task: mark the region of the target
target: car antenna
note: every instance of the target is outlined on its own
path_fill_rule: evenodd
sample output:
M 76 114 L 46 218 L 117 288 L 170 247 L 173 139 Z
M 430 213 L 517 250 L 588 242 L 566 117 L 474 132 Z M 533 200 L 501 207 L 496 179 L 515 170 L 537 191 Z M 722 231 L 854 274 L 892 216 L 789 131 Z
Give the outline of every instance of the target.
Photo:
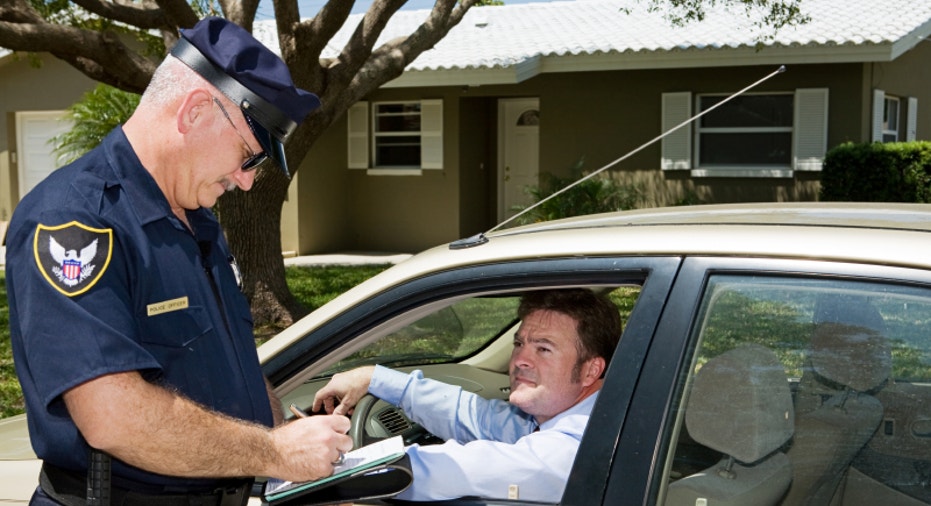
M 731 100 L 739 96 L 776 75 L 786 71 L 785 65 L 780 65 L 779 68 L 755 82 L 736 92 L 709 108 L 689 118 L 622 156 L 612 161 L 595 171 L 581 178 L 569 185 L 555 192 L 511 217 L 503 221 L 487 231 L 450 243 L 450 249 L 465 249 L 480 245 L 488 242 L 486 235 L 500 228 L 547 201 L 567 191 L 577 185 L 591 178 L 626 159 L 663 138 Z

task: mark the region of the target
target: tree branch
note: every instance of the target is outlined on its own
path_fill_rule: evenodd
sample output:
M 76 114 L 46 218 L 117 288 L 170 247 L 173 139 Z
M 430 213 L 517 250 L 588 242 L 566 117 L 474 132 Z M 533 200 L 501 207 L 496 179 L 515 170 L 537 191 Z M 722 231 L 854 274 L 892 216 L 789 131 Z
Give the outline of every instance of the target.
M 122 89 L 139 93 L 144 90 L 155 67 L 155 63 L 141 56 L 126 46 L 115 33 L 90 31 L 63 25 L 41 22 L 25 24 L 0 21 L 0 46 L 17 51 L 40 52 L 47 52 L 67 62 L 93 79 L 107 83 Z
M 390 19 L 407 0 L 385 0 L 381 2 L 373 2 L 340 54 L 327 71 L 327 87 L 343 87 L 368 60 L 379 37 Z M 439 0 L 434 7 L 435 12 L 442 5 L 455 2 L 455 0 Z
M 430 49 L 447 35 L 449 31 L 459 23 L 464 15 L 479 0 L 438 0 L 427 19 L 407 38 L 392 40 L 378 48 L 371 56 L 362 68 L 358 69 L 348 87 L 357 93 L 357 99 L 363 97 L 384 83 L 401 75 L 406 67 L 425 51 Z M 383 79 L 373 80 L 372 75 L 383 76 Z
M 319 12 L 309 21 L 299 22 L 297 16 L 278 16 L 278 3 L 287 3 L 286 0 L 276 0 L 276 18 L 278 22 L 279 39 L 283 57 L 292 69 L 297 70 L 295 77 L 304 86 L 312 90 L 323 90 L 326 86 L 326 72 L 320 60 L 322 52 L 333 36 L 342 27 L 352 10 L 354 1 L 327 2 Z M 294 28 L 292 37 L 284 37 L 280 34 L 286 33 L 292 25 Z
M 253 28 L 259 0 L 219 0 L 224 17 L 244 28 L 246 30 L 251 33 Z
M 126 4 L 114 2 L 95 0 L 70 0 L 75 4 L 96 15 L 143 29 L 161 29 L 168 26 L 168 20 L 161 9 L 155 4 L 144 2 L 140 4 Z
M 173 27 L 190 28 L 200 19 L 191 6 L 184 0 L 155 0 L 167 20 L 167 26 Z

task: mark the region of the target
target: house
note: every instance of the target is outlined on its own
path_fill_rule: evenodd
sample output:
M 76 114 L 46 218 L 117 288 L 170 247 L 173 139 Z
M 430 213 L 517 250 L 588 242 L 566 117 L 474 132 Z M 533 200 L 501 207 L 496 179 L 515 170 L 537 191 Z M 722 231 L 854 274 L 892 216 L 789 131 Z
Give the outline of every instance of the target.
M 843 142 L 931 139 L 931 3 L 908 0 L 803 0 L 800 5 L 810 22 L 771 34 L 740 6 L 711 8 L 703 21 L 677 27 L 636 0 L 578 0 L 473 8 L 447 37 L 411 64 L 404 74 L 359 102 L 317 142 L 291 186 L 282 219 L 283 251 L 304 254 L 345 250 L 416 251 L 490 229 L 528 203 L 525 186 L 536 184 L 540 173 L 568 175 L 575 166 L 591 172 L 611 163 L 610 176 L 644 190 L 643 206 L 678 204 L 686 200 L 708 202 L 817 200 L 822 159 L 827 150 Z M 20 116 L 67 107 L 89 83 L 77 74 L 48 60 L 41 73 L 57 72 L 58 78 L 29 78 L 26 62 L 0 60 L 0 102 L 7 114 L 0 152 L 0 221 L 18 199 L 16 187 L 33 178 L 23 146 Z M 409 32 L 425 18 L 428 11 L 399 11 L 385 30 L 383 41 Z M 258 22 L 255 35 L 272 48 L 277 48 L 273 22 Z M 354 15 L 329 47 L 339 48 L 360 17 Z M 730 95 L 757 83 L 735 99 Z M 691 123 L 687 119 L 715 108 Z M 56 85 L 61 90 L 36 92 Z

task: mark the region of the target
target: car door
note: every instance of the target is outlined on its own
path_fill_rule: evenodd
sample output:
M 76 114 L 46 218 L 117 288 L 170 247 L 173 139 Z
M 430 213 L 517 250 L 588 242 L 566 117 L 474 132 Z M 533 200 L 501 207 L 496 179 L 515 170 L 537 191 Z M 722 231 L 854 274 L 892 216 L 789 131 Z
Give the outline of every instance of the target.
M 684 261 L 650 345 L 617 445 L 600 465 L 611 468 L 600 504 L 826 504 L 931 504 L 928 494 L 928 412 L 931 384 L 931 276 L 928 271 L 824 262 L 777 260 L 691 258 Z M 583 486 L 583 476 L 570 481 L 564 504 L 586 504 L 569 493 Z M 601 419 L 600 404 L 591 417 Z M 584 440 L 580 453 L 588 449 Z
M 369 300 L 363 301 L 345 313 L 336 317 L 263 365 L 264 371 L 275 386 L 293 382 L 292 378 L 319 363 L 333 363 L 332 355 L 347 347 L 359 336 L 377 334 L 380 327 L 396 329 L 394 321 L 404 318 L 405 313 L 424 313 L 423 308 L 443 306 L 445 300 L 460 300 L 465 297 L 515 293 L 525 290 L 579 286 L 596 287 L 639 286 L 639 295 L 626 323 L 625 329 L 609 370 L 614 379 L 611 390 L 602 390 L 598 402 L 610 406 L 610 416 L 600 422 L 598 430 L 587 429 L 585 438 L 594 441 L 598 451 L 613 448 L 648 347 L 680 261 L 679 257 L 635 258 L 606 258 L 576 257 L 532 260 L 466 267 L 440 272 L 385 290 Z M 517 500 L 495 500 L 463 498 L 445 504 L 528 504 Z M 600 487 L 582 492 L 584 502 L 601 495 Z M 601 468 L 596 479 L 603 484 L 607 476 Z M 593 455 L 580 455 L 575 462 L 589 461 Z M 560 500 L 553 497 L 553 505 Z

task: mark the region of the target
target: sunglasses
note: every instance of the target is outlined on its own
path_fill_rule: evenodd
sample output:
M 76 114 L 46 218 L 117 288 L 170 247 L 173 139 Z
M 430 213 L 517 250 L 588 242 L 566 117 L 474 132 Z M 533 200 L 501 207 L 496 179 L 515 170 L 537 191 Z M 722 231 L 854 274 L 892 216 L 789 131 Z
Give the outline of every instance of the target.
M 246 148 L 251 155 L 242 163 L 241 168 L 244 171 L 252 170 L 268 158 L 268 154 L 265 152 L 256 153 L 252 151 L 245 139 L 241 134 L 236 126 L 232 121 L 230 116 L 225 108 L 219 100 L 215 97 L 213 97 L 213 101 L 217 105 L 224 116 L 237 134 L 241 139 Z M 254 128 L 250 119 L 248 116 L 244 115 L 247 123 L 252 131 L 254 136 Z

